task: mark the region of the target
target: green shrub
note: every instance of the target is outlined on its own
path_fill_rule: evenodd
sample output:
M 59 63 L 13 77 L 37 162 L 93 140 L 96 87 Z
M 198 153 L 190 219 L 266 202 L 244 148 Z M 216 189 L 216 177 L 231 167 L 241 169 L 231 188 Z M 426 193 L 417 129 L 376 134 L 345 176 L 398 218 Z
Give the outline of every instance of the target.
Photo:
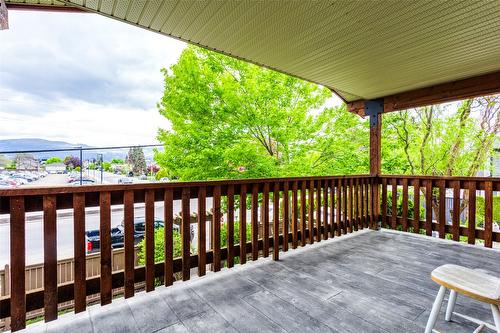
M 476 226 L 481 227 L 485 226 L 484 225 L 485 209 L 485 198 L 477 195 L 476 200 Z M 496 222 L 500 221 L 500 196 L 494 196 L 493 199 L 493 221 L 497 221 Z
M 403 199 L 402 190 L 398 190 L 397 201 L 397 216 L 401 217 L 402 216 L 403 208 Z M 408 219 L 413 219 L 414 217 L 414 203 L 413 201 L 409 196 L 408 201 Z M 392 191 L 387 193 L 387 215 L 391 215 L 392 217 Z M 420 207 L 420 219 L 422 219 L 425 215 L 425 209 L 422 207 Z M 382 200 L 379 201 L 382 202 Z M 381 208 L 382 210 L 382 205 Z
M 155 262 L 164 262 L 164 229 L 160 228 L 155 231 L 154 242 Z M 173 258 L 180 257 L 182 254 L 182 240 L 181 235 L 178 231 L 173 231 Z M 145 265 L 145 238 L 138 245 L 138 265 Z M 221 240 L 221 248 L 227 247 L 227 223 L 221 224 L 220 238 Z M 239 244 L 240 238 L 239 232 L 240 226 L 237 220 L 234 224 L 234 243 L 235 245 Z M 250 223 L 246 223 L 246 236 L 248 242 L 251 238 L 251 227 Z M 195 252 L 193 248 L 191 248 L 191 253 Z M 207 225 L 208 228 L 208 222 Z
M 227 246 L 228 231 L 227 233 L 228 226 L 227 223 L 225 223 L 221 225 L 221 230 L 220 234 L 221 240 L 221 247 L 223 248 Z M 240 240 L 240 233 L 239 235 L 240 226 L 239 221 L 235 221 L 234 226 L 234 242 L 232 242 L 236 245 L 239 244 Z M 251 224 L 247 222 L 246 227 L 246 235 L 247 243 L 251 238 Z
M 164 261 L 164 249 L 165 251 L 164 242 L 164 229 L 160 228 L 155 231 L 154 242 L 155 262 L 160 262 Z M 180 233 L 177 231 L 173 231 L 173 258 L 180 257 L 182 253 L 182 242 Z M 139 265 L 145 265 L 145 238 L 137 245 L 139 250 L 137 255 Z

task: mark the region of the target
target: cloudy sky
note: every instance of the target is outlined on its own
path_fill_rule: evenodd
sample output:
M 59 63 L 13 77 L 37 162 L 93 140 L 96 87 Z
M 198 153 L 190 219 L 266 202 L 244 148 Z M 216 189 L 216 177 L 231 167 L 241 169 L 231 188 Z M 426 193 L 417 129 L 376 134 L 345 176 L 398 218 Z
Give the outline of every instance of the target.
M 161 98 L 163 90 L 163 78 L 160 70 L 176 62 L 185 44 L 170 38 L 93 14 L 13 11 L 9 12 L 9 30 L 0 30 L 0 139 L 19 138 L 40 138 L 99 146 L 149 144 L 157 142 L 156 135 L 158 127 L 168 127 L 168 122 L 157 111 L 156 104 Z

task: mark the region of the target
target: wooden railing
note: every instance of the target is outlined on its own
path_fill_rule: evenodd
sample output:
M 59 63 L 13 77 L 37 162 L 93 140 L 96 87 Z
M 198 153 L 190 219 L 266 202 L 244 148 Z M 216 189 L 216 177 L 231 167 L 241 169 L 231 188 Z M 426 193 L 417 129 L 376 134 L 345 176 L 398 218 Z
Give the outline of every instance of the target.
M 147 293 L 155 289 L 155 279 L 160 279 L 165 286 L 173 285 L 175 272 L 184 280 L 189 280 L 193 269 L 197 267 L 197 276 L 205 275 L 208 263 L 213 271 L 219 271 L 224 263 L 230 269 L 238 256 L 240 264 L 245 264 L 247 259 L 257 260 L 260 256 L 268 257 L 271 251 L 274 259 L 279 260 L 279 252 L 368 227 L 376 227 L 378 218 L 375 218 L 373 199 L 376 188 L 377 178 L 366 176 L 324 177 L 148 184 L 117 185 L 6 190 L 0 190 L 0 214 L 10 214 L 10 250 L 11 289 L 10 297 L 0 298 L 0 318 L 10 317 L 12 331 L 24 328 L 26 323 L 26 312 L 43 308 L 45 321 L 57 319 L 59 304 L 73 300 L 75 312 L 85 311 L 87 304 L 87 295 L 100 294 L 101 305 L 111 303 L 114 289 L 123 288 L 126 298 L 134 296 L 135 284 L 144 281 Z M 25 292 L 25 212 L 43 211 L 44 239 L 44 250 L 43 289 L 32 292 Z M 57 283 L 57 209 L 73 209 L 74 237 L 74 281 L 62 284 Z M 100 277 L 87 278 L 85 247 L 85 211 L 86 207 L 99 207 L 100 229 Z M 124 270 L 113 272 L 111 260 L 111 243 L 110 234 L 112 205 L 122 205 L 124 210 L 125 252 Z M 145 235 L 145 265 L 139 268 L 134 266 L 134 203 L 145 203 L 146 230 Z M 210 249 L 206 249 L 206 227 L 204 218 L 198 218 L 197 253 L 191 253 L 190 240 L 190 214 L 194 209 L 199 216 L 206 217 L 207 201 L 211 199 L 213 210 Z M 164 209 L 164 262 L 155 262 L 154 229 L 155 202 L 162 202 Z M 182 256 L 173 258 L 173 236 L 174 200 L 181 200 L 181 220 Z M 227 247 L 221 247 L 222 199 L 227 205 L 224 222 L 227 226 Z M 239 221 L 239 244 L 234 243 L 235 220 Z M 246 226 L 249 222 L 252 236 L 247 240 Z M 197 207 L 190 207 L 191 198 L 197 198 Z M 272 199 L 273 213 L 270 217 Z M 251 215 L 247 221 L 247 210 Z
M 434 233 L 441 238 L 447 238 L 457 241 L 465 241 L 470 244 L 483 243 L 487 247 L 492 247 L 494 242 L 500 242 L 500 232 L 494 230 L 500 221 L 494 221 L 493 210 L 493 204 L 494 192 L 500 191 L 500 178 L 460 177 L 395 176 L 381 176 L 378 181 L 381 185 L 381 227 L 426 234 L 430 237 Z M 479 197 L 484 203 L 484 208 L 478 209 Z M 451 216 L 451 220 L 447 220 L 446 216 Z M 452 212 L 447 215 L 447 210 Z M 451 207 L 445 203 L 451 203 Z M 445 198 L 452 198 L 450 201 Z M 467 218 L 463 218 L 464 214 Z

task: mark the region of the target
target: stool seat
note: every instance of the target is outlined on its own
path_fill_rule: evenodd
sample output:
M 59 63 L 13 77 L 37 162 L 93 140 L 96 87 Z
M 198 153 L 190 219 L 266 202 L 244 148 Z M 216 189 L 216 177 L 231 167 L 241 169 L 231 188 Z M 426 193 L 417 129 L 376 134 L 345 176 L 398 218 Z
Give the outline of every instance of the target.
M 432 271 L 431 276 L 432 280 L 441 285 L 456 292 L 477 300 L 483 302 L 499 306 L 500 304 L 500 278 L 495 277 L 480 271 L 452 264 L 447 264 L 437 268 Z

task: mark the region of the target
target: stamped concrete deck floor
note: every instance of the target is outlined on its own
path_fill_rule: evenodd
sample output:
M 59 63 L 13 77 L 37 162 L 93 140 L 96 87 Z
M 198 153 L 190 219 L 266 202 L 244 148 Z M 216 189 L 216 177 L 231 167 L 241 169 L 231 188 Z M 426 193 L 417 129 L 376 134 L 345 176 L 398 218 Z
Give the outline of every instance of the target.
M 423 332 L 438 286 L 430 278 L 430 272 L 439 265 L 452 263 L 485 270 L 496 276 L 500 276 L 500 252 L 416 235 L 382 231 L 361 231 L 354 234 L 333 239 L 284 253 L 279 262 L 264 259 L 186 282 L 179 282 L 168 288 L 160 287 L 148 294 L 141 293 L 127 300 L 119 299 L 104 307 L 95 306 L 80 314 L 67 314 L 48 324 L 40 323 L 28 326 L 26 332 L 75 332 L 79 333 L 146 332 L 403 332 Z M 459 296 L 455 311 L 491 322 L 490 306 Z M 441 332 L 472 332 L 476 325 L 456 317 L 449 323 L 444 322 L 444 305 L 436 327 Z

